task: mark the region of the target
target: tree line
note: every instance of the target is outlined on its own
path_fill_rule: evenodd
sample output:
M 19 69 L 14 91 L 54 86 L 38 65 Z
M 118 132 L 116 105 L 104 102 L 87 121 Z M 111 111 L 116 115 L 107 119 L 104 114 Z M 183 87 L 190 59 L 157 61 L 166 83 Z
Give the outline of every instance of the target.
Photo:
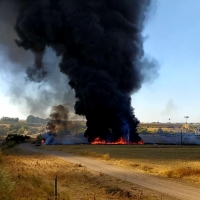
M 18 116 L 17 118 L 3 117 L 2 116 L 1 121 L 12 122 L 18 122 L 19 120 Z
M 46 123 L 51 119 L 47 118 L 45 119 L 33 116 L 34 115 L 29 115 L 26 120 L 28 123 Z
M 32 115 L 29 115 L 26 120 L 26 122 L 31 123 L 46 123 L 51 119 L 49 118 L 44 119 L 42 118 L 36 117 Z M 7 117 L 3 117 L 0 119 L 1 121 L 10 122 L 19 122 L 19 118 L 18 117 L 16 118 Z

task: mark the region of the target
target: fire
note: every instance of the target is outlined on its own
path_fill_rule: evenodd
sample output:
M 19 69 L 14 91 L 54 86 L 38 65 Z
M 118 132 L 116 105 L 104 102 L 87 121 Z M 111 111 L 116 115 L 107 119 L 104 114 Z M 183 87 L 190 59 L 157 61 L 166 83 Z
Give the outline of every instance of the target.
M 42 142 L 42 145 L 45 141 L 43 138 L 41 142 Z
M 120 139 L 115 142 L 107 142 L 104 140 L 100 140 L 99 136 L 98 138 L 97 138 L 92 142 L 90 143 L 94 145 L 95 144 L 144 144 L 143 140 L 141 140 L 137 143 L 134 143 L 128 142 L 121 137 Z
M 90 143 L 93 144 L 106 144 L 106 141 L 104 140 L 100 140 L 99 136 L 98 138 L 97 138 L 92 142 Z
M 140 140 L 137 144 L 143 145 L 144 144 L 143 140 Z

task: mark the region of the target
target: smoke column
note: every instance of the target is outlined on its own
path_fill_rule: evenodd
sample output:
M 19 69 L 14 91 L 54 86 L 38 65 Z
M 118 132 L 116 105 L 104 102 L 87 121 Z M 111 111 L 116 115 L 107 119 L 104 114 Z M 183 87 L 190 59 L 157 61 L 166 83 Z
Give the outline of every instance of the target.
M 47 131 L 41 134 L 38 139 L 41 140 L 39 139 L 43 140 L 44 144 L 52 145 L 53 144 L 87 144 L 88 142 L 86 138 L 81 134 L 71 134 L 68 128 L 69 128 L 68 123 L 69 115 L 69 111 L 67 107 L 62 105 L 55 105 L 57 106 L 53 106 L 50 113 L 50 119 L 46 126 L 46 129 Z
M 62 131 L 67 131 L 68 114 L 69 113 L 68 108 L 62 105 L 56 105 L 58 106 L 53 106 L 50 114 L 50 120 L 47 124 L 47 129 L 51 131 L 49 132 L 55 133 L 64 132 Z
M 98 137 L 102 140 L 111 141 L 116 141 L 121 137 L 128 142 L 138 142 L 140 138 L 137 133 L 137 126 L 139 122 L 135 116 L 132 108 L 130 95 L 141 87 L 144 78 L 141 72 L 141 58 L 143 57 L 143 47 L 141 34 L 146 16 L 151 0 L 50 0 L 29 0 L 21 1 L 20 8 L 17 18 L 15 28 L 20 39 L 16 41 L 17 45 L 24 48 L 26 50 L 30 49 L 35 55 L 35 69 L 28 72 L 29 76 L 38 78 L 39 80 L 45 77 L 46 73 L 43 67 L 42 58 L 46 47 L 51 47 L 62 59 L 59 65 L 61 72 L 67 75 L 69 79 L 69 85 L 74 89 L 76 101 L 75 106 L 75 112 L 86 117 L 87 121 L 87 129 L 84 136 L 91 142 Z M 145 67 L 142 67 L 143 72 Z

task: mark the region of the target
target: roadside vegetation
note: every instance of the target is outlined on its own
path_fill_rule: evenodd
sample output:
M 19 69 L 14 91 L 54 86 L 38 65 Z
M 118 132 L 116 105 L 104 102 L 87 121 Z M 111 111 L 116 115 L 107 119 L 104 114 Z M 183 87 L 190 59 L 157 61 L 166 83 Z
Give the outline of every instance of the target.
M 200 185 L 200 146 L 184 146 L 181 148 L 180 146 L 160 145 L 70 145 L 50 146 L 46 145 L 41 147 L 50 150 L 55 150 L 64 151 L 70 153 L 75 153 L 84 156 L 92 157 L 98 159 L 105 160 L 108 162 L 134 169 L 142 171 L 146 173 L 157 175 L 164 177 L 180 179 L 195 182 Z
M 119 180 L 100 173 L 87 171 L 87 168 L 78 163 L 75 165 L 54 157 L 21 150 L 16 146 L 12 146 L 8 144 L 4 144 L 4 148 L 0 155 L 0 200 L 54 200 L 54 181 L 56 174 L 58 177 L 58 200 L 129 200 L 168 200 L 169 196 L 161 194 L 156 192 L 127 182 L 123 180 Z

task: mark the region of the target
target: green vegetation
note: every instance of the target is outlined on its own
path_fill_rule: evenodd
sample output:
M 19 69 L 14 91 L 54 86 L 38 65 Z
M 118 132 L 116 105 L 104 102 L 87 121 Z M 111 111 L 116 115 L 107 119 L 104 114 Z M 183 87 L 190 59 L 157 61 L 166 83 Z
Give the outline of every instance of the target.
M 24 121 L 15 122 L 5 121 L 0 121 L 0 136 L 5 136 L 9 134 L 19 134 L 17 135 L 23 134 L 27 135 L 28 134 L 36 134 L 41 133 L 46 131 L 46 123 L 32 123 Z M 68 124 L 68 128 L 71 134 L 77 134 L 82 133 L 84 132 L 86 128 L 84 120 L 83 122 L 69 121 Z
M 24 132 L 30 127 L 26 126 L 23 126 L 19 124 L 20 125 L 15 125 L 11 124 L 7 129 L 7 134 L 24 134 Z
M 3 117 L 2 116 L 1 121 L 12 122 L 18 122 L 19 120 L 18 116 L 17 118 Z
M 26 122 L 31 123 L 41 123 L 45 124 L 51 119 L 47 118 L 45 119 L 33 116 L 34 115 L 29 115 L 26 120 Z
M 8 134 L 19 134 L 17 135 L 24 134 L 34 134 L 42 132 L 46 131 L 45 130 L 44 124 L 32 124 L 24 122 L 17 122 L 19 123 L 11 122 L 6 122 L 0 121 L 0 136 L 4 136 Z

